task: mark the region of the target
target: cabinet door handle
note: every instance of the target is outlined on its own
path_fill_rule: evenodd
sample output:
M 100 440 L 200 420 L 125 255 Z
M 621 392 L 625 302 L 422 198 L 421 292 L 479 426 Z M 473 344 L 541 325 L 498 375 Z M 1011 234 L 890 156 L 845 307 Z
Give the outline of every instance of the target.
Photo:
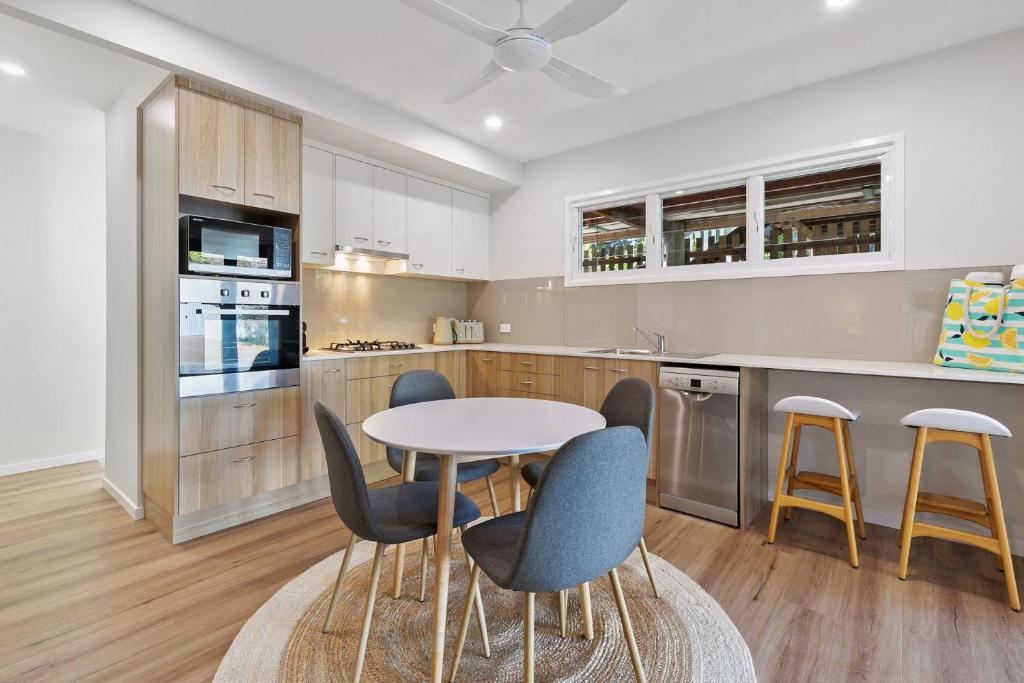
M 382 240 L 378 240 L 377 242 L 378 244 L 383 246 L 387 246 L 391 245 L 391 241 Z
M 213 188 L 228 190 L 233 192 L 237 191 L 237 188 L 225 185 L 217 184 L 211 184 L 211 187 L 215 187 Z
M 311 251 L 310 253 L 314 255 L 327 256 L 329 252 L 317 251 Z
M 341 372 L 343 370 L 340 368 L 336 369 L 334 369 L 324 370 L 322 374 L 328 374 Z
M 368 238 L 359 236 L 354 236 L 354 240 L 364 242 L 368 241 Z
M 586 370 L 590 370 L 595 371 L 601 369 L 597 366 L 584 366 L 585 371 Z
M 609 370 L 612 372 L 623 373 L 625 373 L 629 371 L 627 369 L 617 368 L 613 368 Z
M 239 405 L 235 405 L 232 407 L 238 409 L 243 408 L 254 407 L 256 403 L 252 402 L 254 403 L 248 403 Z
M 422 269 L 423 265 L 422 263 L 410 263 L 411 267 L 417 270 L 418 270 Z
M 465 271 L 465 269 L 463 268 L 455 268 L 454 271 L 455 272 L 459 274 L 463 274 Z
M 398 363 L 391 363 L 390 362 L 389 367 L 402 367 L 404 364 L 400 362 Z
M 240 463 L 247 462 L 252 460 L 256 457 L 254 454 L 253 456 L 249 456 L 244 458 L 238 459 L 231 461 L 234 463 Z
M 494 359 L 488 358 L 480 358 L 479 360 L 482 362 L 490 363 Z
M 265 193 L 255 192 L 254 191 L 253 195 L 270 199 L 275 199 L 274 195 Z
M 529 366 L 533 365 L 535 363 L 528 361 L 520 361 L 519 363 L 520 365 Z
M 531 385 L 535 383 L 533 381 L 521 380 L 518 382 L 523 385 Z

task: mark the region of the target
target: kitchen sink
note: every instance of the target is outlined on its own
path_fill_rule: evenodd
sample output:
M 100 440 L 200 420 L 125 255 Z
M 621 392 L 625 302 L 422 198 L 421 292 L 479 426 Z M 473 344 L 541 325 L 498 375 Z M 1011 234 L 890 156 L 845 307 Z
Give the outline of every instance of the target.
M 655 355 L 654 351 L 647 349 L 633 349 L 614 348 L 610 349 L 601 349 L 589 351 L 585 353 L 600 354 L 629 355 Z
M 692 352 L 670 352 L 660 353 L 647 349 L 637 349 L 612 348 L 608 349 L 601 349 L 586 351 L 585 353 L 591 354 L 610 355 L 633 356 L 648 356 L 661 358 L 671 360 L 695 360 L 705 358 L 715 354 Z

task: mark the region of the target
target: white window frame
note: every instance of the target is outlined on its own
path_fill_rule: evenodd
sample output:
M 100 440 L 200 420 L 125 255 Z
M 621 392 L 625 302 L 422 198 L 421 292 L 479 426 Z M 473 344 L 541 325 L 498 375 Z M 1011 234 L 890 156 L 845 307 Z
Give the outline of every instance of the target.
M 705 172 L 569 197 L 566 201 L 565 262 L 565 287 L 651 282 L 684 281 L 904 270 L 904 142 L 902 132 L 801 153 Z M 833 165 L 841 166 L 880 158 L 882 167 L 881 248 L 876 252 L 764 260 L 764 182 L 766 177 L 795 174 Z M 747 260 L 727 263 L 669 266 L 662 266 L 662 195 L 678 192 L 692 192 L 745 183 L 747 187 Z M 645 247 L 648 258 L 646 268 L 626 271 L 583 272 L 579 270 L 582 214 L 584 210 L 634 203 L 646 199 L 646 227 Z

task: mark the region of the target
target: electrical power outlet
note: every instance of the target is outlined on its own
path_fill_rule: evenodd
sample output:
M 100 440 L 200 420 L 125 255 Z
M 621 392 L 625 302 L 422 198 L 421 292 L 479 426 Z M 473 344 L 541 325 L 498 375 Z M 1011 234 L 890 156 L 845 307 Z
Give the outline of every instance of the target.
M 505 334 L 511 333 L 511 323 L 500 323 L 499 328 L 500 333 L 507 333 Z

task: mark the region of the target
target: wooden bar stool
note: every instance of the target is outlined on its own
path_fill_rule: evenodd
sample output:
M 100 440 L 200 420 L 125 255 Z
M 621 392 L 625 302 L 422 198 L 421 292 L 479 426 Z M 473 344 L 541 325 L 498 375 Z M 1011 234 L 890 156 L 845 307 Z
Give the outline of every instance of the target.
M 927 536 L 955 541 L 979 547 L 996 555 L 998 565 L 1004 574 L 1010 606 L 1018 612 L 1021 608 L 1009 545 L 991 445 L 991 436 L 1008 438 L 1012 435 L 1008 428 L 993 418 L 975 412 L 951 409 L 926 409 L 911 413 L 901 420 L 901 425 L 917 428 L 917 432 L 900 535 L 901 548 L 898 575 L 902 581 L 906 578 L 912 537 Z M 918 491 L 926 445 L 938 442 L 956 442 L 975 448 L 978 452 L 982 479 L 986 500 L 985 504 L 962 498 Z M 987 528 L 989 536 L 916 521 L 915 512 L 937 513 L 966 520 Z
M 862 539 L 866 537 L 863 515 L 849 428 L 849 422 L 858 419 L 859 413 L 827 399 L 807 396 L 793 396 L 780 400 L 774 407 L 775 411 L 788 413 L 779 464 L 768 536 L 768 543 L 774 543 L 780 508 L 786 508 L 785 518 L 789 520 L 791 508 L 798 507 L 827 514 L 844 522 L 847 531 L 850 565 L 856 569 L 859 564 L 852 507 L 856 508 L 857 531 Z M 801 430 L 803 426 L 817 426 L 834 433 L 839 476 L 807 471 L 797 472 L 797 466 Z M 842 497 L 842 506 L 794 496 L 793 492 L 798 489 L 813 489 Z M 781 490 L 786 482 L 786 494 Z M 792 459 L 789 452 L 792 445 Z

